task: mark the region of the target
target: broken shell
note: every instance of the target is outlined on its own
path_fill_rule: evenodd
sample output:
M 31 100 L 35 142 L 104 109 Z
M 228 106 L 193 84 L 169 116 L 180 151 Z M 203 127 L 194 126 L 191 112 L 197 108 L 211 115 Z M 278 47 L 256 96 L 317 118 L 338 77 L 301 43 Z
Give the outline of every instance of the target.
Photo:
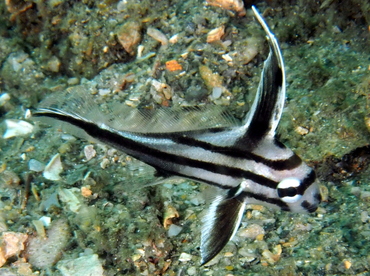
M 259 52 L 261 43 L 260 39 L 255 37 L 250 37 L 245 40 L 243 48 L 239 53 L 238 60 L 239 58 L 240 63 L 245 64 L 247 64 L 255 58 Z
M 34 126 L 29 123 L 25 121 L 12 119 L 6 119 L 5 122 L 7 128 L 5 133 L 3 134 L 3 138 L 6 139 L 14 137 L 21 135 L 25 135 L 31 133 L 32 133 Z
M 213 73 L 211 69 L 204 65 L 199 66 L 199 71 L 200 75 L 209 91 L 219 93 L 219 90 L 214 91 L 214 88 L 221 88 L 223 94 L 227 95 L 231 93 L 223 86 L 223 78 L 217 73 Z
M 173 44 L 178 42 L 179 38 L 179 35 L 177 34 L 173 35 L 169 40 L 169 42 Z
M 224 35 L 225 34 L 224 29 L 225 31 L 225 26 L 223 25 L 219 27 L 211 30 L 207 35 L 207 43 L 212 43 L 212 42 L 221 40 L 221 39 Z
M 10 18 L 11 21 L 15 19 L 15 17 L 22 13 L 31 8 L 34 4 L 33 2 L 22 1 L 12 0 L 5 0 L 5 3 L 8 11 L 12 14 Z
M 206 0 L 206 2 L 210 5 L 215 6 L 228 10 L 237 12 L 239 16 L 243 16 L 246 14 L 246 10 L 245 10 L 243 1 L 241 0 Z
M 125 50 L 125 51 L 131 55 L 134 55 L 136 51 L 137 46 L 141 40 L 141 25 L 139 22 L 133 21 L 129 21 L 117 29 L 117 38 L 118 40 Z
M 62 164 L 61 161 L 60 155 L 59 153 L 55 155 L 52 158 L 46 166 L 44 170 L 43 175 L 46 179 L 51 180 L 59 180 L 61 179 L 59 175 L 63 170 Z
M 168 40 L 165 34 L 164 34 L 160 31 L 157 29 L 149 27 L 147 30 L 147 34 L 154 39 L 161 43 L 163 46 L 168 44 Z
M 306 128 L 301 126 L 297 126 L 295 129 L 295 131 L 299 134 L 303 136 L 303 135 L 307 135 L 309 132 L 310 131 Z
M 167 229 L 173 222 L 172 223 L 172 219 L 180 217 L 178 212 L 173 206 L 169 205 L 168 205 L 164 208 L 166 208 L 164 214 L 163 226 Z
M 272 252 L 267 249 L 265 249 L 262 253 L 262 255 L 267 262 L 272 265 L 276 263 L 280 259 L 280 255 L 274 254 Z
M 58 195 L 60 200 L 65 203 L 69 210 L 75 213 L 77 213 L 80 209 L 82 205 L 81 200 L 80 202 L 79 198 L 75 195 L 81 192 L 80 191 L 78 188 L 72 188 L 68 189 L 61 189 L 58 191 Z
M 168 100 L 170 100 L 171 99 L 173 95 L 173 91 L 171 87 L 167 84 L 159 82 L 158 81 L 153 79 L 151 83 L 152 85 L 151 93 L 154 99 L 157 103 L 162 104 Z

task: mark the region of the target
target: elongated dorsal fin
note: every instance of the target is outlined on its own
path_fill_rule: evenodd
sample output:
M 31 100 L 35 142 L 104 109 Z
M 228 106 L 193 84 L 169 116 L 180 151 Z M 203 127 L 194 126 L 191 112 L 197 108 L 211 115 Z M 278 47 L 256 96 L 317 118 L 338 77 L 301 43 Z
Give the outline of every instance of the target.
M 274 135 L 282 113 L 285 97 L 286 84 L 284 66 L 281 52 L 277 41 L 273 33 L 269 29 L 262 17 L 254 6 L 251 7 L 258 21 L 264 29 L 269 44 L 270 50 L 268 57 L 264 63 L 264 65 L 256 96 L 251 109 L 245 120 L 246 132 L 242 140 L 245 139 L 251 141 L 259 141 L 262 137 L 269 136 L 273 137 Z
M 41 102 L 34 115 L 41 116 L 47 113 L 63 114 L 67 116 L 71 116 L 80 120 L 93 122 L 99 125 L 106 125 L 118 131 L 123 131 L 141 133 L 168 133 L 199 130 L 213 128 L 228 127 L 241 125 L 231 114 L 226 111 L 224 107 L 214 106 L 166 108 L 150 109 L 138 109 L 127 106 L 123 103 L 106 104 L 106 109 L 103 113 L 100 106 L 94 101 L 94 96 L 89 93 L 85 87 L 81 86 L 76 86 L 68 89 L 63 93 L 56 95 L 54 94 Z

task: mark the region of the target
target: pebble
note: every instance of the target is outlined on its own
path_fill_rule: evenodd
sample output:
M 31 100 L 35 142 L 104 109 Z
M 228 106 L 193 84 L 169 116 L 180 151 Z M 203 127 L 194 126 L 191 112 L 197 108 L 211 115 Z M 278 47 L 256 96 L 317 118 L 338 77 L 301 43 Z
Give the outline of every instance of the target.
M 246 14 L 246 10 L 245 10 L 243 1 L 241 0 L 206 0 L 206 2 L 210 5 L 216 6 L 222 8 L 226 10 L 229 10 L 237 12 L 239 16 L 243 16 Z
M 74 86 L 72 85 L 78 85 L 80 81 L 79 78 L 75 77 L 71 77 L 73 78 L 69 78 L 67 81 L 68 85 Z
M 100 164 L 100 167 L 103 169 L 107 168 L 107 167 L 110 163 L 109 159 L 105 158 L 104 157 Z
M 221 40 L 221 39 L 224 35 L 225 34 L 224 29 L 225 31 L 225 26 L 223 25 L 219 27 L 211 30 L 207 35 L 207 43 L 210 43 Z
M 176 236 L 181 232 L 183 228 L 180 226 L 173 224 L 171 224 L 168 229 L 168 237 L 171 237 Z
M 191 255 L 187 253 L 183 252 L 180 254 L 179 261 L 182 262 L 187 262 L 191 260 L 192 259 L 192 255 Z
M 86 160 L 86 161 L 90 161 L 92 158 L 96 156 L 96 152 L 93 145 L 86 145 L 84 148 L 84 153 Z
M 54 57 L 51 57 L 49 61 L 47 63 L 47 69 L 52 72 L 56 73 L 59 72 L 61 64 L 61 62 L 56 56 L 52 56 Z
M 157 29 L 150 27 L 147 30 L 147 34 L 154 39 L 161 43 L 162 45 L 163 46 L 168 44 L 168 40 L 165 34 L 164 34 L 160 31 Z
M 20 183 L 20 179 L 17 174 L 12 171 L 6 170 L 2 172 L 0 176 L 0 183 L 3 184 L 8 185 L 6 186 L 11 186 L 15 187 L 19 185 Z
M 105 96 L 109 94 L 110 94 L 111 90 L 109 89 L 99 89 L 98 92 L 100 96 Z
M 193 267 L 189 267 L 187 271 L 187 274 L 191 276 L 193 275 L 197 275 L 197 272 L 196 267 L 192 266 Z
M 5 264 L 7 259 L 9 258 L 20 254 L 20 252 L 24 250 L 24 244 L 28 237 L 28 235 L 27 234 L 12 232 L 3 232 L 1 237 L 2 243 L 2 250 L 0 250 L 0 267 L 4 265 Z
M 265 233 L 264 229 L 260 225 L 256 224 L 252 224 L 248 226 L 246 226 L 248 227 L 239 231 L 238 236 L 245 238 L 255 239 L 261 235 L 264 235 Z
M 343 261 L 344 266 L 346 269 L 350 269 L 352 265 L 352 263 L 350 261 L 346 260 Z
M 361 219 L 362 222 L 365 223 L 369 220 L 369 215 L 367 211 L 362 211 L 360 215 Z
M 214 87 L 212 90 L 212 97 L 213 99 L 217 99 L 221 97 L 222 93 L 222 87 Z
M 35 159 L 30 159 L 28 163 L 29 170 L 37 172 L 40 172 L 44 170 L 45 169 L 45 165 L 41 162 Z

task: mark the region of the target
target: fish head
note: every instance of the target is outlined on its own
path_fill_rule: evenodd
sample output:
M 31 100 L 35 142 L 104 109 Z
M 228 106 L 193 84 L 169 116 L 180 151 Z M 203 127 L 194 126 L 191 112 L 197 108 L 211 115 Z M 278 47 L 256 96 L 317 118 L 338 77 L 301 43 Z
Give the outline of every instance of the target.
M 306 165 L 303 164 L 309 172 L 306 175 L 306 177 L 302 178 L 291 176 L 282 179 L 277 185 L 276 190 L 276 194 L 278 198 L 281 202 L 282 210 L 300 213 L 311 213 L 316 211 L 321 200 L 321 196 L 319 187 L 319 183 L 317 179 L 314 171 Z

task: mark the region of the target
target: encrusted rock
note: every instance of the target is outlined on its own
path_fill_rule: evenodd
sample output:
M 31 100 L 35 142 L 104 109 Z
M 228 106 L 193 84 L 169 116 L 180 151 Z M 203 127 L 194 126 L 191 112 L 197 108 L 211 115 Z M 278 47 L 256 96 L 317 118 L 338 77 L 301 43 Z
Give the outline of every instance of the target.
M 141 33 L 141 25 L 139 22 L 135 21 L 130 21 L 118 27 L 117 32 L 116 30 L 118 40 L 125 50 L 125 51 L 131 55 L 135 55 L 137 47 L 137 46 L 140 42 L 142 38 Z

